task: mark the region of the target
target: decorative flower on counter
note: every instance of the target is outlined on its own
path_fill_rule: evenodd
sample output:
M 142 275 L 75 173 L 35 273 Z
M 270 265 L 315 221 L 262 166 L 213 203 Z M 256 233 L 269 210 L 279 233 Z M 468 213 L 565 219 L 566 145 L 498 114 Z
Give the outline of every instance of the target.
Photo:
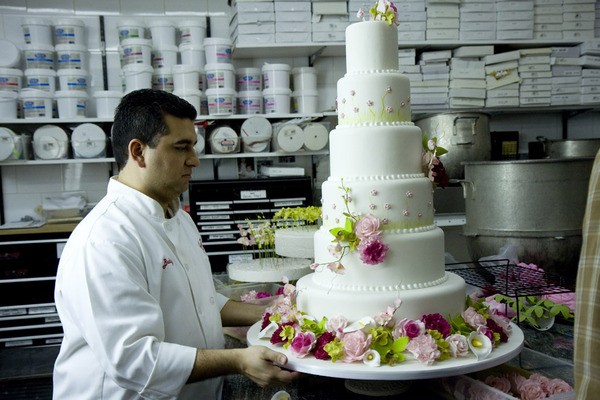
M 398 25 L 397 13 L 397 9 L 395 5 L 391 2 L 387 0 L 378 0 L 376 4 L 369 10 L 369 14 L 372 21 L 382 21 L 386 22 L 390 25 L 394 24 Z M 357 18 L 364 19 L 365 13 L 362 8 L 357 11 Z
M 423 173 L 432 181 L 434 185 L 444 188 L 448 186 L 449 182 L 449 178 L 443 165 L 439 158 L 441 156 L 449 152 L 444 148 L 437 145 L 437 137 L 435 137 L 428 139 L 426 133 L 423 134 Z

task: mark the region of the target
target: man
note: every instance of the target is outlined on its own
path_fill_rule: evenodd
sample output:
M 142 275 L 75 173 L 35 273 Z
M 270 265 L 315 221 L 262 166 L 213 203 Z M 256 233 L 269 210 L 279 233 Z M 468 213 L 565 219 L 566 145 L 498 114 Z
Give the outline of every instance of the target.
M 117 109 L 112 130 L 113 153 L 120 173 L 109 181 L 106 195 L 72 233 L 61 256 L 56 281 L 55 300 L 64 331 L 64 338 L 54 369 L 54 399 L 199 399 L 220 398 L 224 374 L 242 373 L 261 386 L 288 383 L 299 374 L 283 370 L 274 364 L 285 365 L 286 356 L 261 346 L 224 350 L 223 325 L 249 325 L 260 319 L 263 310 L 259 306 L 234 302 L 215 292 L 209 263 L 196 227 L 190 216 L 179 208 L 179 197 L 187 188 L 194 168 L 200 164 L 194 149 L 196 138 L 194 126 L 197 111 L 189 103 L 167 92 L 145 89 L 126 94 Z

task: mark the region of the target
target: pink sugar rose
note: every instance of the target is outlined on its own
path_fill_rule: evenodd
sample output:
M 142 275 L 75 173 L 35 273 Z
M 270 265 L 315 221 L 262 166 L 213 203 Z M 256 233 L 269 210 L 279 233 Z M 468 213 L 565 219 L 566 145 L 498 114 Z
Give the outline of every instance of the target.
M 544 391 L 546 392 L 550 381 L 550 379 L 538 373 L 533 373 L 529 378 L 529 380 L 533 380 L 538 382 Z
M 546 398 L 546 393 L 542 387 L 539 381 L 534 380 L 530 379 L 527 379 L 520 385 L 519 390 L 519 396 L 521 400 L 536 400 Z
M 410 352 L 417 360 L 428 365 L 432 365 L 437 358 L 439 358 L 440 354 L 436 344 L 435 340 L 431 335 L 427 334 L 423 334 L 411 340 L 407 346 L 406 345 L 406 350 Z
M 367 335 L 361 330 L 357 330 L 340 336 L 340 340 L 344 343 L 344 355 L 343 362 L 351 362 L 361 360 L 366 352 L 368 351 L 372 341 L 372 335 Z
M 469 346 L 466 337 L 460 334 L 451 334 L 446 339 L 449 345 L 450 355 L 454 358 L 467 356 L 469 352 Z
M 490 375 L 485 378 L 484 383 L 501 391 L 505 393 L 509 393 L 511 389 L 511 384 L 508 378 L 500 376 L 499 376 Z
M 412 320 L 405 318 L 398 322 L 397 322 L 392 333 L 394 340 L 395 340 L 401 337 L 406 336 L 412 339 L 426 332 L 424 323 L 418 320 Z
M 505 303 L 501 303 L 495 300 L 493 295 L 486 298 L 483 304 L 489 307 L 490 311 L 500 314 L 505 315 L 509 318 L 516 316 L 516 312 L 512 308 L 507 306 Z
M 521 375 L 514 372 L 513 372 L 506 375 L 511 384 L 511 392 L 518 394 L 520 391 L 520 387 L 527 379 Z
M 551 379 L 548 384 L 547 388 L 547 392 L 549 396 L 551 396 L 557 393 L 564 393 L 571 392 L 574 390 L 568 383 L 561 379 L 555 378 L 557 379 Z
M 360 240 L 364 240 L 373 237 L 377 237 L 381 235 L 380 226 L 380 220 L 371 214 L 366 214 L 356 223 L 354 229 L 355 233 Z
M 386 245 L 378 238 L 374 239 L 373 238 L 361 241 L 358 247 L 360 254 L 360 258 L 365 264 L 372 265 L 380 264 L 386 256 L 388 250 L 388 246 Z
M 291 352 L 299 358 L 303 358 L 310 353 L 316 342 L 316 338 L 314 333 L 309 331 L 310 332 L 300 332 L 292 339 L 291 344 L 289 348 Z
M 328 360 L 332 357 L 324 349 L 325 345 L 326 345 L 335 339 L 336 336 L 335 333 L 329 332 L 325 332 L 317 339 L 316 343 L 314 353 L 315 358 L 321 360 Z
M 348 323 L 348 321 L 345 317 L 341 316 L 337 316 L 328 320 L 326 324 L 326 327 L 329 332 L 332 332 L 341 333 Z
M 575 310 L 575 306 L 576 300 L 574 291 L 567 293 L 560 293 L 544 295 L 541 298 L 546 299 L 553 301 L 554 303 L 566 305 L 573 313 Z
M 465 321 L 468 325 L 475 329 L 482 325 L 485 325 L 486 321 L 484 317 L 480 314 L 472 307 L 468 307 L 461 315 Z

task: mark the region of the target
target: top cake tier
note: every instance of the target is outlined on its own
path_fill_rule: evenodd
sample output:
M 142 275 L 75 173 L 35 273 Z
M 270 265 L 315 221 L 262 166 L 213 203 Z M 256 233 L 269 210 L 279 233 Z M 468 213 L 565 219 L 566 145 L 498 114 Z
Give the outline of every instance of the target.
M 398 31 L 396 26 L 382 21 L 364 21 L 349 25 L 346 30 L 346 67 L 347 73 L 359 72 L 377 70 L 397 70 L 399 66 L 398 59 Z

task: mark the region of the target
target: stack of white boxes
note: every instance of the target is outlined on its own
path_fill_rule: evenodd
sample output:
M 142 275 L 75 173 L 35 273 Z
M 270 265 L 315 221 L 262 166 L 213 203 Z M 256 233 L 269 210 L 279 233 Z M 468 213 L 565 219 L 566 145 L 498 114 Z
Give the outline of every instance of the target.
M 313 1 L 312 6 L 312 42 L 345 42 L 345 29 L 350 23 L 346 1 Z M 353 22 L 357 20 L 353 19 Z
M 533 39 L 534 20 L 534 5 L 533 0 L 522 0 L 516 1 L 496 0 L 497 20 L 497 24 L 496 39 L 501 40 L 529 40 Z
M 427 0 L 426 9 L 426 40 L 459 40 L 459 8 L 460 0 Z
M 545 79 L 543 78 L 525 78 L 529 72 L 544 72 L 549 73 L 551 70 L 551 48 L 540 48 L 524 49 L 520 50 L 519 66 L 518 68 L 521 79 L 519 90 L 520 106 L 547 106 L 551 104 L 551 94 L 552 86 L 551 82 L 545 81 L 540 82 L 538 79 Z
M 551 59 L 552 93 L 551 105 L 558 105 L 581 104 L 581 99 L 580 91 L 582 70 L 579 58 L 580 50 L 577 46 L 572 46 L 568 47 L 552 47 Z
M 518 61 L 520 57 L 520 50 L 511 51 L 495 54 L 484 57 L 486 77 L 486 86 L 487 90 L 486 107 L 519 107 L 519 87 L 520 79 L 518 69 Z
M 425 34 L 427 26 L 427 22 L 426 5 L 425 0 L 411 0 L 409 1 L 397 2 L 396 5 L 398 12 L 397 14 L 399 23 L 398 28 L 398 39 L 399 43 L 407 42 L 424 41 L 426 37 Z
M 275 20 L 274 3 L 271 1 L 237 1 L 232 8 L 233 14 L 230 24 L 230 29 L 232 41 L 237 44 L 250 45 L 255 45 L 275 43 Z
M 563 7 L 564 11 L 563 16 L 563 39 L 570 40 L 580 40 L 594 39 L 595 6 L 595 0 L 563 0 Z
M 484 45 L 480 46 L 463 46 L 453 50 L 450 62 L 450 75 L 449 90 L 450 102 L 449 104 L 451 108 L 481 108 L 485 106 L 486 93 L 485 64 L 482 58 L 493 53 L 493 45 Z
M 554 40 L 558 40 L 562 39 L 563 21 L 563 0 L 534 0 L 534 39 Z
M 399 71 L 405 75 L 411 82 L 420 82 L 423 80 L 421 71 L 420 66 L 416 64 L 416 48 L 408 48 L 406 49 L 399 49 L 398 59 L 399 61 Z
M 287 1 L 275 0 L 274 6 L 275 10 L 275 40 L 279 43 L 310 43 L 312 39 L 311 12 L 311 3 L 308 1 Z
M 581 89 L 581 104 L 596 104 L 600 103 L 600 39 L 595 39 L 584 42 L 578 46 L 581 55 L 583 70 L 582 68 Z
M 459 34 L 460 40 L 464 40 L 468 41 L 475 40 L 481 40 L 492 41 L 496 39 L 497 14 L 496 11 L 496 0 L 463 0 L 460 6 L 460 21 Z
M 448 63 L 451 57 L 451 50 L 441 50 L 421 53 L 419 60 L 423 81 L 411 82 L 411 104 L 421 110 L 445 108 L 449 107 L 448 99 L 449 85 L 449 76 L 450 76 Z
M 594 36 L 595 37 L 600 37 L 600 2 L 596 2 L 595 5 L 596 10 L 595 13 Z

